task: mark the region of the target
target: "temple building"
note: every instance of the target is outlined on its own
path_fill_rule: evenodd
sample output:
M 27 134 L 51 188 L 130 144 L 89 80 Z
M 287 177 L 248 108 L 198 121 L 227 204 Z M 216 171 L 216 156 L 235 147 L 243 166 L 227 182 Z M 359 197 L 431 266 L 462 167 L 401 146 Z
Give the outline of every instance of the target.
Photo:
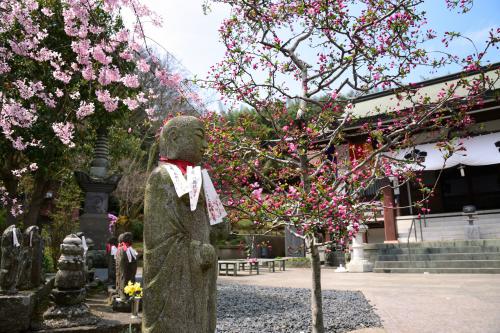
M 390 179 L 376 184 L 366 191 L 374 194 L 382 192 L 379 196 L 381 202 L 379 214 L 375 213 L 370 220 L 366 239 L 367 243 L 461 240 L 468 239 L 463 230 L 470 218 L 474 219 L 474 224 L 479 226 L 475 239 L 500 239 L 500 70 L 500 62 L 483 68 L 483 72 L 491 81 L 491 86 L 482 102 L 466 112 L 474 121 L 460 139 L 452 142 L 466 149 L 454 153 L 451 157 L 445 160 L 436 143 L 443 131 L 422 129 L 421 133 L 416 134 L 414 147 L 394 153 L 400 158 L 410 154 L 418 154 L 422 180 L 426 185 L 434 189 L 433 196 L 429 198 L 426 208 L 430 212 L 423 214 L 412 207 L 412 203 L 422 197 L 422 193 L 414 183 L 398 184 L 397 179 Z M 353 114 L 358 117 L 369 119 L 374 116 L 383 117 L 383 110 L 412 107 L 411 103 L 397 98 L 394 91 L 384 91 L 360 97 L 353 100 Z M 416 96 L 423 96 L 436 99 L 442 89 L 456 83 L 461 77 L 479 75 L 479 72 L 462 72 L 420 82 L 415 85 Z M 352 137 L 348 142 L 350 148 L 366 144 L 363 138 Z M 386 186 L 389 181 L 391 186 Z

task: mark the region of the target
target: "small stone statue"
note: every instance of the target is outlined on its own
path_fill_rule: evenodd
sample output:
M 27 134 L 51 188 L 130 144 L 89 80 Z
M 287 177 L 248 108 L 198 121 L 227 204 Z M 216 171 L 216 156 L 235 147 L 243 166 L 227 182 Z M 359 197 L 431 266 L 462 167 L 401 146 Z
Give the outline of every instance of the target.
M 31 279 L 31 283 L 33 287 L 37 287 L 42 284 L 43 284 L 45 279 L 43 271 L 44 245 L 44 241 L 37 226 L 33 226 L 28 228 L 28 232 L 30 235 L 30 245 L 32 249 L 32 258 Z
M 125 232 L 120 235 L 118 239 L 118 248 L 116 256 L 116 289 L 119 297 L 122 301 L 126 301 L 129 297 L 125 294 L 124 289 L 130 281 L 135 283 L 135 277 L 137 270 L 137 253 L 132 247 L 133 239 L 133 235 L 129 232 Z
M 43 255 L 43 239 L 42 239 L 37 226 L 29 226 L 23 234 L 23 240 L 24 246 L 22 252 L 23 252 L 24 264 L 20 274 L 18 286 L 22 290 L 27 290 L 38 287 L 43 281 L 42 271 Z
M 116 257 L 118 246 L 118 238 L 114 236 L 108 239 L 106 247 L 106 251 L 108 266 L 108 285 L 110 285 L 115 286 L 116 278 Z
M 94 324 L 98 319 L 91 314 L 89 308 L 84 302 L 86 294 L 85 283 L 84 262 L 83 257 L 84 251 L 81 240 L 76 234 L 71 234 L 66 236 L 61 245 L 61 255 L 58 261 L 58 269 L 55 279 L 55 289 L 52 290 L 52 297 L 56 305 L 46 311 L 44 315 L 45 323 L 50 327 L 67 327 Z
M 2 259 L 0 267 L 0 293 L 7 294 L 13 294 L 17 293 L 16 287 L 18 283 L 20 272 L 23 266 L 23 260 L 22 256 L 23 252 L 22 244 L 23 240 L 21 230 L 14 225 L 10 225 L 2 234 L 1 243 L 2 252 L 1 257 Z
M 201 191 L 197 200 L 190 200 L 191 193 L 178 197 L 168 163 L 184 174 L 189 168 L 198 165 L 207 146 L 204 136 L 204 127 L 202 122 L 194 117 L 183 116 L 173 118 L 163 127 L 160 138 L 160 165 L 150 174 L 146 187 L 144 213 L 145 211 L 144 236 L 144 284 L 142 333 L 170 333 L 183 332 L 214 333 L 216 326 L 216 293 L 217 265 L 215 250 L 210 243 L 210 225 L 205 192 Z

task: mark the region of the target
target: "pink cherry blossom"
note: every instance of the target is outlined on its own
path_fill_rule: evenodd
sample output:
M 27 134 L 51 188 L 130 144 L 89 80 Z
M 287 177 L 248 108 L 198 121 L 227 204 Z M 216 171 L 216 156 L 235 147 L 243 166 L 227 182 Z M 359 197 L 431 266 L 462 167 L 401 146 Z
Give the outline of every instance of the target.
M 52 124 L 52 128 L 57 137 L 61 140 L 61 142 L 69 147 L 74 147 L 74 143 L 72 141 L 74 133 L 74 126 L 72 123 L 64 122 L 66 123 L 61 122 L 59 123 L 54 123 Z
M 139 84 L 138 75 L 128 74 L 124 76 L 121 81 L 127 87 L 131 88 L 135 88 L 139 87 Z
M 78 119 L 82 119 L 94 113 L 95 107 L 94 108 L 94 103 L 91 102 L 89 103 L 82 101 L 81 100 L 80 105 L 76 113 Z

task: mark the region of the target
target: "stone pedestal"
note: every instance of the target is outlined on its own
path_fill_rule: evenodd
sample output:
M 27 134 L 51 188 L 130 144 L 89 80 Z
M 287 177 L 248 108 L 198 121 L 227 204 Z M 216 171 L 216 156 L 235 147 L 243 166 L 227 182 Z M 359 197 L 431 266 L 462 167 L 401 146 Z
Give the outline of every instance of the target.
M 43 312 L 47 307 L 49 294 L 54 284 L 54 279 L 52 278 L 37 288 L 29 291 L 21 291 L 14 295 L 0 295 L 0 332 L 10 333 L 25 332 L 29 329 L 35 330 L 39 327 L 42 320 L 41 316 Z
M 464 227 L 465 240 L 476 240 L 480 239 L 480 229 L 478 225 L 468 225 Z
M 373 264 L 367 260 L 364 256 L 364 249 L 363 234 L 367 232 L 367 227 L 362 224 L 359 228 L 359 232 L 353 240 L 352 244 L 352 248 L 351 261 L 347 264 L 347 268 L 349 272 L 369 272 L 373 271 Z
M 10 333 L 22 332 L 28 330 L 30 326 L 31 316 L 33 312 L 35 304 L 34 293 L 28 292 L 21 292 L 15 295 L 0 295 L 0 307 L 1 323 L 0 332 L 12 332 Z

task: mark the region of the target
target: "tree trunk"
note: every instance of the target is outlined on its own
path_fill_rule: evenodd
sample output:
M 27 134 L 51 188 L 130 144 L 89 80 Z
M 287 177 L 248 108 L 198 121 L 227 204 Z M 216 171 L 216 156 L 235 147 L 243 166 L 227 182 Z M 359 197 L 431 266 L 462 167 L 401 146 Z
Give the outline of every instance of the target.
M 10 176 L 10 177 L 5 175 L 7 174 L 2 173 L 2 180 L 4 185 L 6 189 L 9 194 L 9 198 L 11 199 L 19 197 L 18 196 L 17 190 L 18 184 L 18 180 L 14 177 Z M 9 201 L 5 207 L 6 209 L 6 226 L 9 226 L 17 223 L 17 219 L 11 212 L 12 205 Z
M 308 239 L 308 245 L 310 249 L 311 253 L 312 282 L 311 297 L 312 326 L 312 333 L 324 333 L 323 313 L 322 304 L 321 274 L 321 270 L 320 259 L 318 248 L 315 243 L 314 236 L 310 236 Z
M 31 199 L 26 213 L 24 217 L 24 226 L 27 227 L 34 225 L 37 225 L 37 223 L 40 211 L 46 192 L 48 188 L 49 181 L 44 177 L 39 175 L 35 177 L 35 181 L 32 194 L 31 195 Z

